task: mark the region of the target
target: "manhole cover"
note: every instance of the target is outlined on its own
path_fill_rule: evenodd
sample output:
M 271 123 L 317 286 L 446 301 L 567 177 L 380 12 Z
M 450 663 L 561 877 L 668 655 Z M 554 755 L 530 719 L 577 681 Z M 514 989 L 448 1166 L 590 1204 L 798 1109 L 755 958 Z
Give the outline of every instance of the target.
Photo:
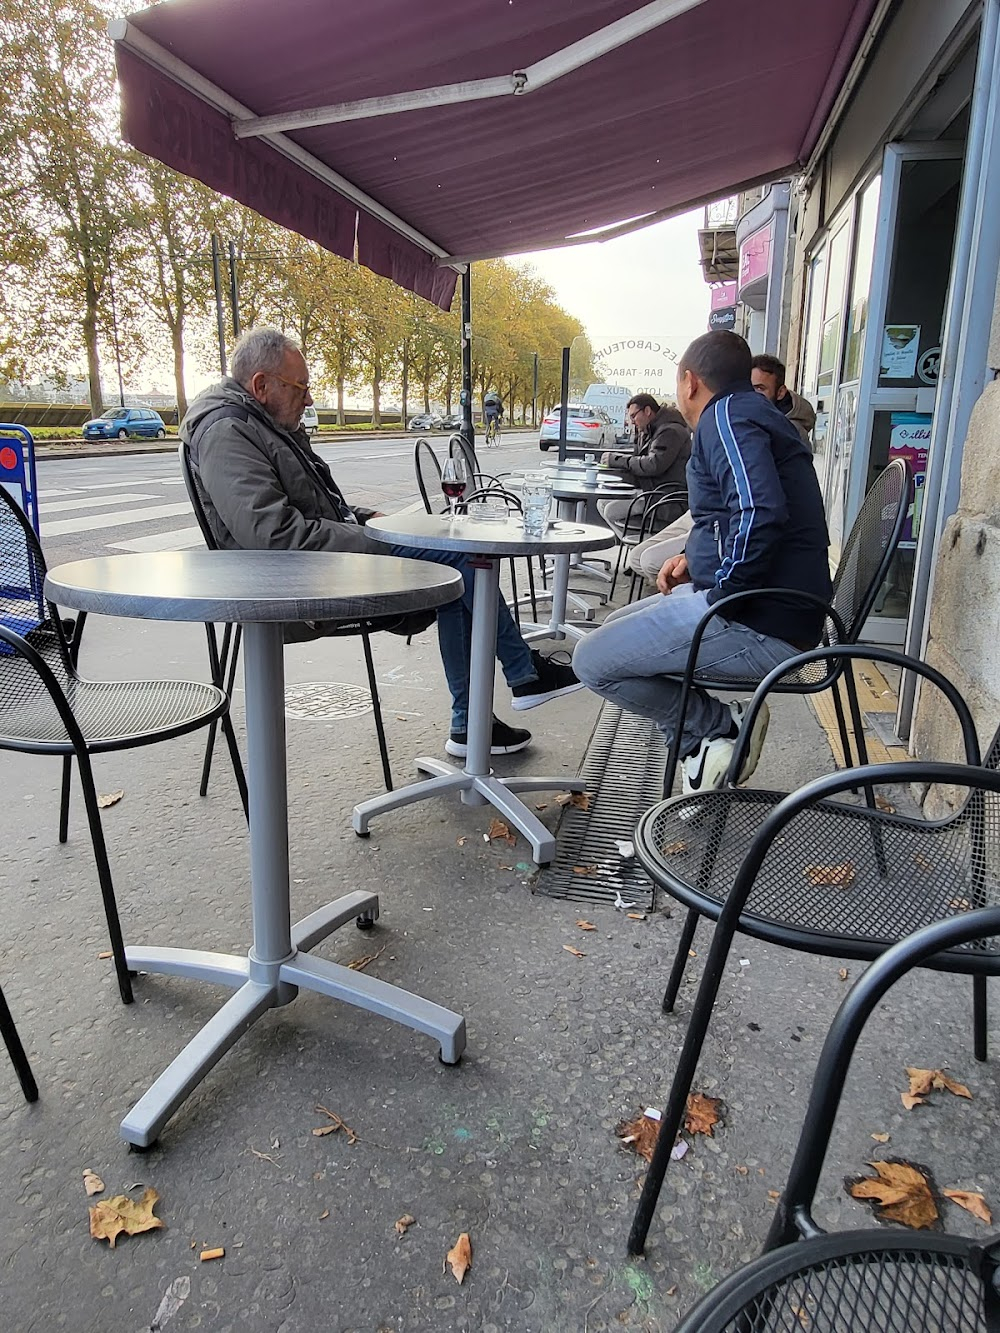
M 317 719 L 325 720 L 342 719 L 359 716 L 372 711 L 373 706 L 370 692 L 366 688 L 346 683 L 329 683 L 308 682 L 285 686 L 285 714 L 290 718 L 310 720 Z

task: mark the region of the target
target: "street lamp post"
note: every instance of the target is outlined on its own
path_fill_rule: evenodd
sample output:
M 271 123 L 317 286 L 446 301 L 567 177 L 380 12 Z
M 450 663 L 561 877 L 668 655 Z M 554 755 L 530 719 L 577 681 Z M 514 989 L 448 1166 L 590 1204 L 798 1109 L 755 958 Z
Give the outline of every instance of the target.
M 124 407 L 125 403 L 119 337 L 113 277 L 109 258 L 108 278 L 112 323 L 113 342 L 115 353 L 119 391 L 120 405 Z

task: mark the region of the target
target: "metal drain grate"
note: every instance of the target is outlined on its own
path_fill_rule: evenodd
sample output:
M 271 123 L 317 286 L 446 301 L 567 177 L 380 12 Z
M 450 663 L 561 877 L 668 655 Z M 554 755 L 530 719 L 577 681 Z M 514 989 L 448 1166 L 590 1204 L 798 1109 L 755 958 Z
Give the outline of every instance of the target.
M 639 815 L 662 798 L 667 749 L 654 723 L 604 702 L 579 775 L 586 783 L 592 799 L 587 811 L 568 805 L 559 820 L 556 858 L 538 877 L 537 892 L 548 896 L 592 903 L 614 903 L 617 895 L 645 910 L 655 905 L 655 887 L 634 859 L 621 859 L 615 840 L 632 840 Z M 597 867 L 591 874 L 575 874 L 574 867 Z
M 332 720 L 356 717 L 372 711 L 373 707 L 371 695 L 368 689 L 348 683 L 306 682 L 285 686 L 285 712 L 289 718 L 308 720 Z

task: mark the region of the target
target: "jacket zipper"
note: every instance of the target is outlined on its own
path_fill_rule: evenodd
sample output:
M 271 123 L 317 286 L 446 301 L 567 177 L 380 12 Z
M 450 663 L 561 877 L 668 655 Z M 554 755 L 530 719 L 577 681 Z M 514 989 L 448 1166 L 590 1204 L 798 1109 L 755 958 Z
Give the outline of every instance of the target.
M 721 528 L 717 519 L 714 523 L 714 530 L 716 541 L 718 557 L 720 565 L 720 567 L 723 559 L 723 553 L 721 535 Z

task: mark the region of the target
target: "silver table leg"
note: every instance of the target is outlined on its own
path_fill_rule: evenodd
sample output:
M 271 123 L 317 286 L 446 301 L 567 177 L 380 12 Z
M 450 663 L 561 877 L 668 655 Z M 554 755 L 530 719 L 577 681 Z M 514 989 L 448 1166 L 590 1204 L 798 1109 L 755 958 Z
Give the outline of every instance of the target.
M 579 790 L 585 785 L 573 778 L 497 778 L 491 771 L 490 760 L 499 586 L 499 559 L 476 557 L 472 561 L 475 573 L 471 651 L 467 754 L 464 771 L 429 756 L 416 759 L 417 770 L 434 775 L 430 779 L 359 803 L 353 810 L 352 825 L 356 833 L 366 837 L 373 817 L 457 789 L 464 803 L 474 805 L 492 804 L 531 844 L 534 860 L 540 865 L 548 864 L 555 855 L 555 837 L 515 794 L 517 790 Z M 554 606 L 568 576 L 568 559 L 561 558 L 563 584 L 554 586 Z M 575 627 L 563 626 L 572 633 Z
M 293 927 L 290 918 L 284 694 L 283 636 L 281 624 L 249 623 L 243 629 L 249 771 L 251 889 L 253 943 L 246 957 L 183 949 L 132 948 L 125 951 L 130 967 L 237 987 L 235 993 L 188 1044 L 123 1119 L 120 1132 L 128 1143 L 144 1148 L 153 1144 L 172 1115 L 231 1047 L 270 1008 L 290 1003 L 301 988 L 317 991 L 436 1037 L 445 1063 L 456 1063 L 466 1043 L 463 1017 L 385 983 L 310 956 L 306 950 L 358 915 L 378 917 L 378 897 L 365 891 L 354 891 L 317 910 Z

